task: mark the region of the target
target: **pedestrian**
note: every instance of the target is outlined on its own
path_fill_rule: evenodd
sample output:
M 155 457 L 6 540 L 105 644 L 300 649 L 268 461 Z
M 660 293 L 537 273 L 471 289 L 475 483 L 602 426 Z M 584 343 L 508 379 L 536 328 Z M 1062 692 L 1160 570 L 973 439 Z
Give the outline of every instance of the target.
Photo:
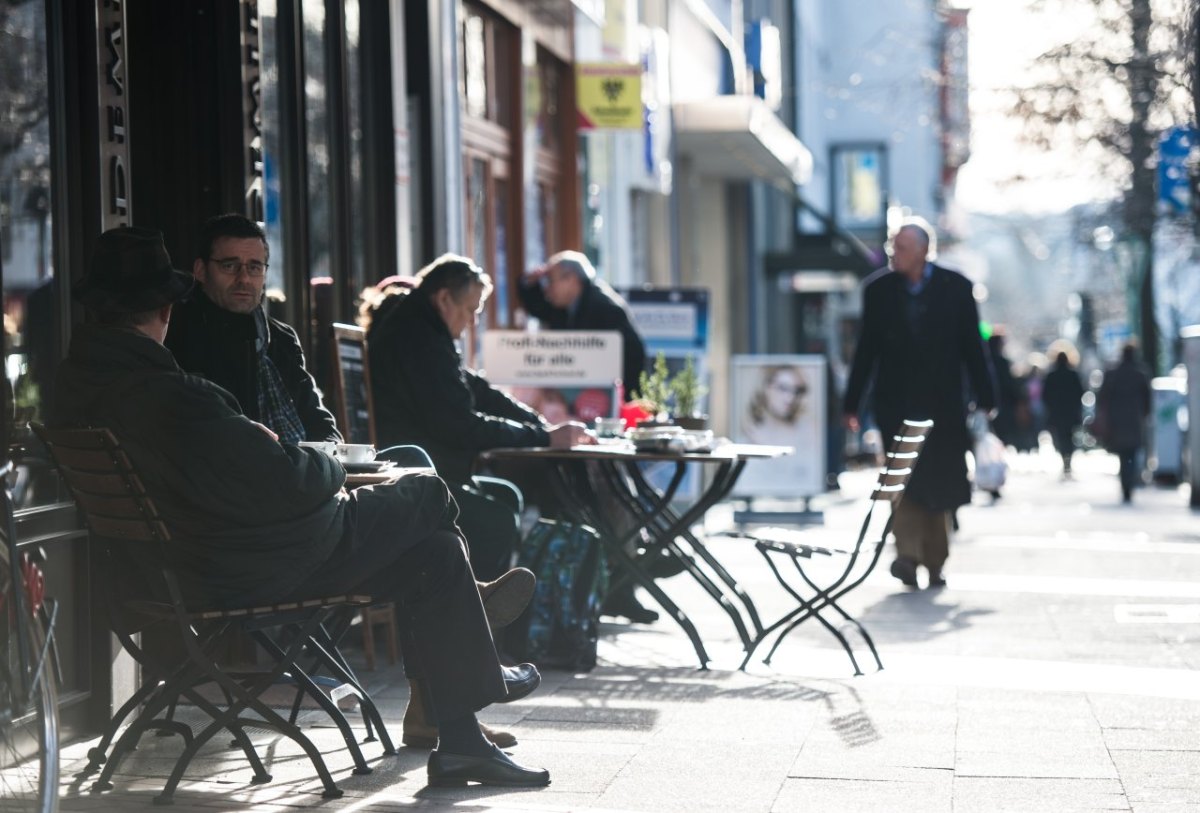
M 932 419 L 934 424 L 905 493 L 892 518 L 897 555 L 890 572 L 906 586 L 917 587 L 917 565 L 926 567 L 929 587 L 945 586 L 943 566 L 949 554 L 952 513 L 972 497 L 965 456 L 972 444 L 967 422 L 969 395 L 963 380 L 968 379 L 978 407 L 991 411 L 995 402 L 993 379 L 979 327 L 979 316 L 970 281 L 959 273 L 932 264 L 937 248 L 931 226 L 919 217 L 905 221 L 891 242 L 891 273 L 877 272 L 864 288 L 862 323 L 843 406 L 843 424 L 857 432 L 858 414 L 869 385 L 873 386 L 872 411 L 888 446 L 905 419 Z
M 1060 351 L 1055 358 L 1054 367 L 1045 377 L 1042 392 L 1042 399 L 1047 415 L 1047 424 L 1055 448 L 1061 457 L 1064 477 L 1070 477 L 1072 470 L 1072 457 L 1075 450 L 1075 433 L 1082 422 L 1082 398 L 1084 390 L 1079 374 L 1072 364 L 1068 352 Z
M 1120 458 L 1120 480 L 1123 503 L 1131 503 L 1133 489 L 1141 477 L 1137 459 L 1144 442 L 1144 422 L 1150 411 L 1151 401 L 1149 378 L 1138 362 L 1136 346 L 1130 343 L 1123 346 L 1120 363 L 1106 372 L 1097 399 L 1097 419 L 1105 448 Z

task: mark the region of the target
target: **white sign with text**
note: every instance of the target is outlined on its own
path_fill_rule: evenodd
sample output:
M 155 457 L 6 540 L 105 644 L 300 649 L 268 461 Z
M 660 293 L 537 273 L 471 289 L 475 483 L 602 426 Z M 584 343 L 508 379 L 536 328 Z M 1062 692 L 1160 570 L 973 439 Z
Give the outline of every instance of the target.
M 522 387 L 575 387 L 598 386 L 612 387 L 622 374 L 623 341 L 620 333 L 615 331 L 544 331 L 535 333 L 492 329 L 484 333 L 482 353 L 486 376 L 491 383 Z

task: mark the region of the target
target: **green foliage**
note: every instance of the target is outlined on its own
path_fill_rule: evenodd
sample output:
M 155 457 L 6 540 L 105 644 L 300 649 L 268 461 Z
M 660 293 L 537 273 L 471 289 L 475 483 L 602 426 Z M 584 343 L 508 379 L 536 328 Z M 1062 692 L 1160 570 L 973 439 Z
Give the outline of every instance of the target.
M 673 396 L 675 416 L 680 417 L 690 417 L 699 414 L 700 402 L 707 390 L 703 385 L 695 368 L 694 359 L 689 356 L 683 369 L 673 377 L 669 386 Z
M 654 414 L 666 411 L 671 395 L 670 376 L 664 352 L 659 352 L 651 371 L 641 371 L 637 393 L 638 399 L 645 402 Z

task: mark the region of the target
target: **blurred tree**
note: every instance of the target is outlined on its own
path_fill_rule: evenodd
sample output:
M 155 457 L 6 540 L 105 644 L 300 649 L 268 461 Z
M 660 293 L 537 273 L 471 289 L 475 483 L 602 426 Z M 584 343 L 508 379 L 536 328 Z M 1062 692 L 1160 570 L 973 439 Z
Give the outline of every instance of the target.
M 0 162 L 26 144 L 26 135 L 44 121 L 48 111 L 46 73 L 38 67 L 45 64 L 44 38 L 32 35 L 31 27 L 39 23 L 41 16 L 39 5 L 25 0 L 0 0 Z
M 1038 56 L 1025 83 L 1013 90 L 1015 112 L 1025 123 L 1024 135 L 1032 144 L 1046 148 L 1066 148 L 1081 159 L 1094 161 L 1096 171 L 1114 179 L 1124 191 L 1122 219 L 1140 286 L 1139 318 L 1144 357 L 1150 361 L 1158 358 L 1158 338 L 1155 326 L 1150 246 L 1156 219 L 1156 143 L 1162 129 L 1193 120 L 1193 108 L 1186 69 L 1194 45 L 1188 38 L 1190 11 L 1199 0 L 1028 0 L 1031 10 L 1055 13 L 1081 24 L 1066 34 L 1072 37 Z

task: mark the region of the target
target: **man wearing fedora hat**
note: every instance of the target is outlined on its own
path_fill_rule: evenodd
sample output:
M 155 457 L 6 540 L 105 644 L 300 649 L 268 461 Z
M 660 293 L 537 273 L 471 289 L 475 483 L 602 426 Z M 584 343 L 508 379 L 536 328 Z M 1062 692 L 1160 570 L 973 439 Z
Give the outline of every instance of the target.
M 170 548 L 186 598 L 197 606 L 266 603 L 348 593 L 366 593 L 398 603 L 408 674 L 426 677 L 441 738 L 427 765 L 431 784 L 547 785 L 549 772 L 519 766 L 484 738 L 474 712 L 494 702 L 510 702 L 531 693 L 541 680 L 534 666 L 501 667 L 456 522 L 457 509 L 444 482 L 432 473 L 410 474 L 388 484 L 345 491 L 345 469 L 322 451 L 278 440 L 274 432 L 245 416 L 233 396 L 209 380 L 182 372 L 164 343 L 174 304 L 192 288 L 192 277 L 173 268 L 159 232 L 123 227 L 102 233 L 76 296 L 85 305 L 90 320 L 74 332 L 68 356 L 59 367 L 57 404 L 52 424 L 105 426 L 119 438 L 175 538 Z

